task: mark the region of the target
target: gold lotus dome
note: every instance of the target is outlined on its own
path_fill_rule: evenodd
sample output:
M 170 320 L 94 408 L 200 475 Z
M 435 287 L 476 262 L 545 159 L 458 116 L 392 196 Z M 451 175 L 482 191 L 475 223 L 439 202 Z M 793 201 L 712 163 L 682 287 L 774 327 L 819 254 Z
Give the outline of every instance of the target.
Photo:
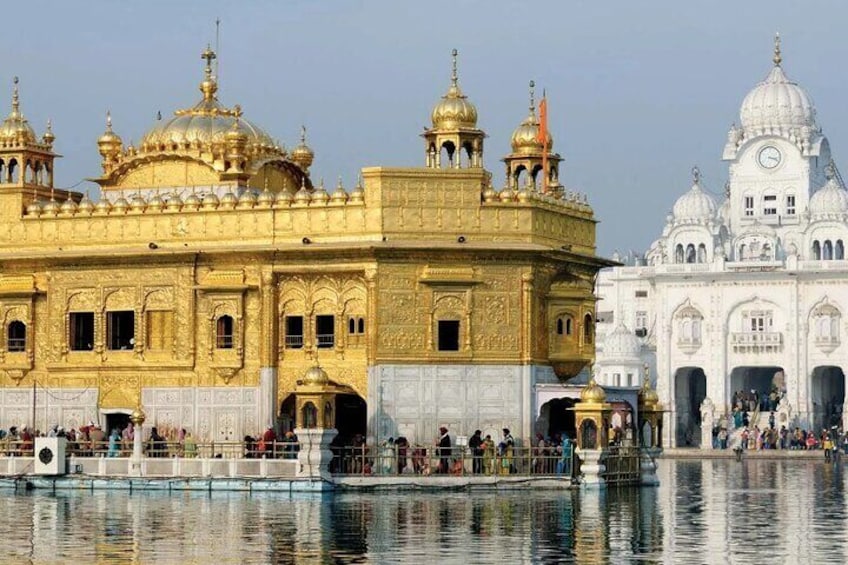
M 457 51 L 455 48 L 452 53 L 453 59 L 453 68 L 450 87 L 447 92 L 433 109 L 431 114 L 432 128 L 437 129 L 476 128 L 478 116 L 476 108 L 462 92 L 458 85 L 457 64 Z
M 339 203 L 343 203 L 347 201 L 348 195 L 343 186 L 341 177 L 339 177 L 337 186 L 331 196 L 332 202 Z
M 69 198 L 63 202 L 60 207 L 61 212 L 66 215 L 71 215 L 76 212 L 78 207 L 76 203 L 72 198 Z
M 42 213 L 48 215 L 56 215 L 60 208 L 59 204 L 55 200 L 51 198 L 42 208 Z
M 0 125 L 0 142 L 21 144 L 26 143 L 35 143 L 36 139 L 36 135 L 33 129 L 23 115 L 20 110 L 18 87 L 18 77 L 14 77 L 14 85 L 12 101 L 12 109 L 10 113 Z
M 308 385 L 325 385 L 329 383 L 329 378 L 327 373 L 320 366 L 316 365 L 311 367 L 306 371 L 302 380 L 302 383 Z
M 211 63 L 217 56 L 208 46 L 201 57 L 206 60 L 205 77 L 199 86 L 203 96 L 202 100 L 190 108 L 174 111 L 174 117 L 169 120 L 160 120 L 143 136 L 139 145 L 142 151 L 151 151 L 209 147 L 213 144 L 224 142 L 229 131 L 235 131 L 246 140 L 248 145 L 274 150 L 275 142 L 265 131 L 242 116 L 241 108 L 237 105 L 231 109 L 225 107 L 217 99 L 217 81 L 212 75 Z
M 357 184 L 349 195 L 349 201 L 360 203 L 364 201 L 365 193 L 362 184 L 362 179 L 361 174 L 358 178 Z
M 223 208 L 231 209 L 235 207 L 238 203 L 238 197 L 230 190 L 221 197 L 220 202 L 220 206 Z
M 80 202 L 78 206 L 78 211 L 86 215 L 91 214 L 94 210 L 94 203 L 90 200 L 87 191 Z
M 519 125 L 514 131 L 511 138 L 511 145 L 514 153 L 541 153 L 544 149 L 543 144 L 539 139 L 539 121 L 536 115 L 534 96 L 534 84 L 531 80 L 530 85 L 530 98 L 529 115 Z M 548 151 L 550 152 L 553 147 L 553 139 L 549 132 L 546 134 Z
M 113 132 L 112 126 L 111 113 L 107 110 L 106 121 L 106 131 L 98 138 L 97 143 L 101 156 L 106 157 L 115 155 L 121 150 L 122 144 L 122 139 L 117 134 Z
M 598 385 L 593 377 L 592 377 L 586 387 L 583 388 L 580 394 L 581 401 L 587 403 L 602 403 L 605 401 L 606 395 L 602 387 Z
M 42 137 L 43 143 L 47 145 L 52 145 L 55 140 L 55 136 L 52 130 L 52 122 L 48 118 L 46 129 Z
M 42 211 L 42 205 L 38 200 L 34 200 L 27 206 L 26 211 L 27 215 L 31 215 L 36 216 L 40 215 Z

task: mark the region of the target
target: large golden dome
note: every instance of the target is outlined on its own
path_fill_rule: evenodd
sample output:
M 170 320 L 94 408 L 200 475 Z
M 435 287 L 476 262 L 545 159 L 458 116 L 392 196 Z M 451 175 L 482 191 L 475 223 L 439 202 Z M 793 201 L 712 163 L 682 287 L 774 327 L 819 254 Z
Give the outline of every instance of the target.
M 14 86 L 12 102 L 12 109 L 10 113 L 0 125 L 0 142 L 22 144 L 36 142 L 36 135 L 33 129 L 20 111 L 19 104 L 18 85 L 18 78 L 14 77 Z
M 216 93 L 218 88 L 216 80 L 212 75 L 211 60 L 215 58 L 215 53 L 208 49 L 202 55 L 207 61 L 204 79 L 199 86 L 204 98 L 191 108 L 174 111 L 174 117 L 169 120 L 160 120 L 141 138 L 140 147 L 141 151 L 148 151 L 182 149 L 190 147 L 204 147 L 218 143 L 223 143 L 228 132 L 236 131 L 246 137 L 248 147 L 273 149 L 275 145 L 274 141 L 265 131 L 242 116 L 241 108 L 237 105 L 231 109 L 224 106 L 217 100 Z
M 580 394 L 581 401 L 585 403 L 602 403 L 605 401 L 606 395 L 602 387 L 596 383 L 594 377 L 592 377 L 586 387 L 584 387 Z
M 448 91 L 434 108 L 431 115 L 432 127 L 436 129 L 476 128 L 478 115 L 476 108 L 461 91 L 458 85 L 457 64 L 456 66 L 457 51 L 455 48 L 452 53 L 453 57 L 453 70 L 451 80 L 451 85 Z

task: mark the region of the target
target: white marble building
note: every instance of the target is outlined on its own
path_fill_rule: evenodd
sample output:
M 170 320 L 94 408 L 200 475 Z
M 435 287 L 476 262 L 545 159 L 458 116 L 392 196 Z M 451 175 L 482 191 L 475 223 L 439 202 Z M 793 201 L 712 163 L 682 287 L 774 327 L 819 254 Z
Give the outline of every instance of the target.
M 598 364 L 601 375 L 617 364 L 601 335 L 608 333 L 617 344 L 620 339 L 612 330 L 624 328 L 640 338 L 640 360 L 656 367 L 657 390 L 667 411 L 663 429 L 664 446 L 709 446 L 713 424 L 726 420 L 735 391 L 746 390 L 768 395 L 773 388 L 784 395 L 777 412 L 778 423 L 819 429 L 843 421 L 848 360 L 843 312 L 848 313 L 848 262 L 844 256 L 848 237 L 848 196 L 808 93 L 784 73 L 779 45 L 776 41 L 773 68 L 743 99 L 738 124 L 731 126 L 721 157 L 730 167 L 723 200 L 706 191 L 695 168 L 693 186 L 676 201 L 659 238 L 643 253 L 617 258 L 625 265 L 601 271 L 597 282 Z

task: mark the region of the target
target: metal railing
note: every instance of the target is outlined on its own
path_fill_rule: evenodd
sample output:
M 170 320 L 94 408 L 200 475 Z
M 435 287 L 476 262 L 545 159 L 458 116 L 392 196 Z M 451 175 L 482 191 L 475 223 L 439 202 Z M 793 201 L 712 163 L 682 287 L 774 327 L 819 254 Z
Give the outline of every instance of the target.
M 292 349 L 299 349 L 303 347 L 304 340 L 302 335 L 286 335 L 285 338 L 285 348 Z
M 641 479 L 640 461 L 641 457 L 639 448 L 629 447 L 610 446 L 605 454 L 603 461 L 605 470 L 602 475 L 606 483 L 613 485 L 638 484 Z
M 470 475 L 525 475 L 575 478 L 575 459 L 572 446 L 565 448 L 512 447 L 504 450 L 488 449 L 473 451 L 465 446 L 456 446 L 446 451 L 438 447 L 422 446 L 403 447 L 395 445 L 381 447 L 369 446 L 332 448 L 335 456 L 330 467 L 331 473 L 338 475 L 418 475 L 422 476 L 439 475 L 465 476 Z
M 330 333 L 331 334 L 316 334 L 317 347 L 322 348 L 330 348 L 334 346 L 334 334 Z
M 249 459 L 296 459 L 300 446 L 298 442 L 274 442 L 266 444 L 258 442 L 196 442 L 192 441 L 182 442 L 169 440 L 158 442 L 143 441 L 143 456 L 154 458 L 171 458 L 175 457 L 190 458 Z M 68 440 L 65 453 L 70 456 L 83 457 L 131 457 L 133 450 L 132 441 L 120 441 L 110 447 L 110 441 Z M 0 456 L 34 456 L 34 446 L 32 441 L 12 440 L 0 440 Z

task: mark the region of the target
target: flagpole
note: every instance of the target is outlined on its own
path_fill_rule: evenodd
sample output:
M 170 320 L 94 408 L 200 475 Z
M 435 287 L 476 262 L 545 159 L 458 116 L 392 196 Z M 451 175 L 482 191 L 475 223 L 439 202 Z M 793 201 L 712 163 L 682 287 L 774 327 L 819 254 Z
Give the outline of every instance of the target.
M 539 139 L 542 143 L 543 152 L 542 157 L 543 178 L 542 193 L 547 195 L 548 191 L 548 152 L 549 148 L 548 144 L 547 111 L 546 91 L 543 88 L 543 95 L 539 105 L 539 126 L 538 133 Z

